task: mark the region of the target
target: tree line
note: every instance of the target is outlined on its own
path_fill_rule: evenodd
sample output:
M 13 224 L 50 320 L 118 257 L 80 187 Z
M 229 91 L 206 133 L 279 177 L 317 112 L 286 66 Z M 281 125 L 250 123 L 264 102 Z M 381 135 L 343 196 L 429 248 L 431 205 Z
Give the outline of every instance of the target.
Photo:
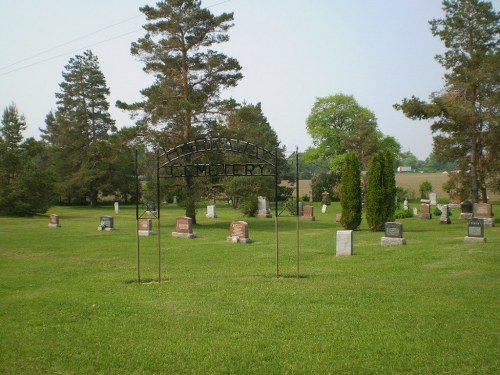
M 141 90 L 142 100 L 134 103 L 116 102 L 116 106 L 129 112 L 135 122 L 135 126 L 118 129 L 109 112 L 109 88 L 96 56 L 89 50 L 71 58 L 65 67 L 56 97 L 56 108 L 47 114 L 40 140 L 22 138 L 26 126 L 25 119 L 13 103 L 4 110 L 0 130 L 0 214 L 30 215 L 45 212 L 51 203 L 84 204 L 96 205 L 100 198 L 107 195 L 126 202 L 135 199 L 135 154 L 137 150 L 140 176 L 153 176 L 155 150 L 164 150 L 199 138 L 216 137 L 239 138 L 279 152 L 280 178 L 294 179 L 284 148 L 262 111 L 260 104 L 238 103 L 221 95 L 224 90 L 236 86 L 243 77 L 239 61 L 216 50 L 217 45 L 229 39 L 228 31 L 233 25 L 233 13 L 214 14 L 201 7 L 200 0 L 165 0 L 139 9 L 146 15 L 145 35 L 131 45 L 131 54 L 144 63 L 144 71 L 154 77 L 153 84 Z M 471 200 L 485 199 L 488 189 L 499 189 L 498 126 L 498 15 L 489 3 L 476 0 L 444 0 L 444 19 L 431 21 L 431 31 L 445 42 L 447 53 L 436 58 L 447 70 L 444 90 L 432 95 L 428 104 L 416 98 L 405 99 L 394 107 L 415 119 L 433 119 L 434 150 L 424 167 L 409 151 L 403 152 L 397 140 L 380 132 L 374 113 L 359 104 L 353 96 L 337 94 L 317 99 L 305 124 L 314 145 L 300 156 L 303 173 L 318 174 L 318 169 L 326 170 L 320 188 L 327 190 L 339 185 L 345 165 L 353 162 L 350 154 L 355 155 L 361 170 L 368 170 L 376 154 L 391 154 L 393 162 L 418 168 L 456 168 L 463 172 L 459 183 L 470 190 Z M 276 199 L 270 178 L 216 178 L 197 179 L 187 176 L 168 184 L 162 182 L 161 191 L 165 198 L 176 195 L 182 199 L 187 215 L 196 222 L 196 200 L 224 196 L 236 206 L 252 206 L 258 194 Z M 221 162 L 223 155 L 195 155 L 189 162 Z M 142 184 L 144 200 L 148 190 L 155 190 L 154 178 Z M 244 155 L 225 156 L 234 163 L 249 161 Z

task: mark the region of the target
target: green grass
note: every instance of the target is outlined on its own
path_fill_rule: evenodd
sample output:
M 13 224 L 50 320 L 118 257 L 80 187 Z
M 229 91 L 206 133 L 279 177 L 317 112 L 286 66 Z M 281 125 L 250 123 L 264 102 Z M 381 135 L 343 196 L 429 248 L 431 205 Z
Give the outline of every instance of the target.
M 380 247 L 381 233 L 369 233 L 364 220 L 360 231 L 354 233 L 355 248 L 353 257 L 335 257 L 335 231 L 342 228 L 334 221 L 339 203 L 331 205 L 325 216 L 316 205 L 316 222 L 300 222 L 300 278 L 296 279 L 296 218 L 280 217 L 280 277 L 276 278 L 274 219 L 244 219 L 238 212 L 218 205 L 218 219 L 206 220 L 204 208 L 199 210 L 196 240 L 171 238 L 176 216 L 184 215 L 180 208 L 169 206 L 162 210 L 162 283 L 149 282 L 137 283 L 137 265 L 135 234 L 135 208 L 125 206 L 116 216 L 111 207 L 91 208 L 53 207 L 49 213 L 59 213 L 62 228 L 48 229 L 48 215 L 27 219 L 0 218 L 0 373 L 15 374 L 389 374 L 500 374 L 500 227 L 486 228 L 486 244 L 465 244 L 466 224 L 455 210 L 451 225 L 439 225 L 439 217 L 426 222 L 417 218 L 401 220 L 408 246 Z M 141 275 L 143 280 L 157 280 L 157 237 L 141 237 Z M 248 220 L 253 244 L 234 244 L 226 242 L 230 221 Z M 97 231 L 100 215 L 114 215 L 116 229 L 113 233 Z M 500 206 L 494 206 L 499 218 Z

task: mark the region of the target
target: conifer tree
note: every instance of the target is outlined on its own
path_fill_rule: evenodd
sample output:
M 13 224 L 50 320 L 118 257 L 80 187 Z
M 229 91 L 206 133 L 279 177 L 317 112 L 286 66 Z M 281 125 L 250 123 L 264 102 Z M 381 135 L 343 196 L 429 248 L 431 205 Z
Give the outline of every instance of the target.
M 342 210 L 341 225 L 348 230 L 354 230 L 359 227 L 362 217 L 362 204 L 359 160 L 355 154 L 347 154 L 345 159 L 344 166 L 342 171 L 340 187 L 340 199 Z
M 500 149 L 498 145 L 498 136 L 500 132 L 500 124 L 498 120 L 498 110 L 500 103 L 498 92 L 500 80 L 499 70 L 500 58 L 499 47 L 500 25 L 500 13 L 494 10 L 491 2 L 476 0 L 442 0 L 444 18 L 430 21 L 432 34 L 440 38 L 446 47 L 445 53 L 435 57 L 446 71 L 444 78 L 445 85 L 443 89 L 431 95 L 431 99 L 428 103 L 413 96 L 409 99 L 403 99 L 402 103 L 394 106 L 411 119 L 428 119 L 433 120 L 431 127 L 434 134 L 434 153 L 440 160 L 456 162 L 463 175 L 469 177 L 470 199 L 477 203 L 481 192 L 482 200 L 486 201 L 488 184 L 494 189 L 500 189 Z
M 109 179 L 109 174 L 103 157 L 102 150 L 108 142 L 110 133 L 115 131 L 114 121 L 109 114 L 109 105 L 107 98 L 110 92 L 103 74 L 100 69 L 97 57 L 89 49 L 81 55 L 77 55 L 69 60 L 62 75 L 64 80 L 60 85 L 60 92 L 56 93 L 57 103 L 57 113 L 49 113 L 46 119 L 47 128 L 42 131 L 44 139 L 51 145 L 52 157 L 57 173 L 59 190 L 71 200 L 76 196 L 88 197 L 91 205 L 96 205 L 99 192 Z
M 368 172 L 368 184 L 365 202 L 365 207 L 366 217 L 370 230 L 375 231 L 379 231 L 383 230 L 386 219 L 386 193 L 384 187 L 384 158 L 380 153 L 376 153 L 371 160 Z
M 389 151 L 385 151 L 383 155 L 384 155 L 384 168 L 383 175 L 384 173 L 383 183 L 384 181 L 385 199 L 386 202 L 385 207 L 386 210 L 385 215 L 385 222 L 390 222 L 394 221 L 394 215 L 396 208 L 396 196 L 397 192 L 395 178 L 395 167 L 394 158 L 393 154 Z
M 143 114 L 137 124 L 149 129 L 153 127 L 160 130 L 158 144 L 169 147 L 192 140 L 205 134 L 207 126 L 226 103 L 219 97 L 222 89 L 235 86 L 242 77 L 238 61 L 212 49 L 214 45 L 227 41 L 229 37 L 227 33 L 232 25 L 233 13 L 226 13 L 216 16 L 206 9 L 202 8 L 200 0 L 168 0 L 157 2 L 156 7 L 146 6 L 139 9 L 146 15 L 148 22 L 143 27 L 147 34 L 131 45 L 131 53 L 145 62 L 144 71 L 155 76 L 155 83 L 141 91 L 145 101 L 132 104 L 117 102 L 117 106 Z M 187 191 L 186 214 L 196 223 L 194 182 L 192 178 L 186 178 Z
M 12 104 L 4 110 L 0 127 L 0 215 L 30 216 L 40 213 L 44 213 L 48 209 L 52 195 L 53 182 L 42 142 L 37 141 L 32 138 L 24 140 L 22 132 L 26 129 L 27 125 L 23 115 L 19 113 L 16 106 Z

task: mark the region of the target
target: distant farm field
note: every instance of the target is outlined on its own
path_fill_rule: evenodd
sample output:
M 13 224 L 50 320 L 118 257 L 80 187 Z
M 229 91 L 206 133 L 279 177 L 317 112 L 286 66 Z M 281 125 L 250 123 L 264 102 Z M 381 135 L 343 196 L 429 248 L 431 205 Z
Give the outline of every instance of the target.
M 443 173 L 396 173 L 396 182 L 397 186 L 406 189 L 411 193 L 412 191 L 415 193 L 415 197 L 419 199 L 419 187 L 421 183 L 425 181 L 429 181 L 432 185 L 433 191 L 437 193 L 438 198 L 449 198 L 449 195 L 444 191 L 442 187 L 444 183 L 448 180 L 448 175 Z M 500 202 L 500 194 L 495 194 L 489 193 L 490 200 L 494 202 Z

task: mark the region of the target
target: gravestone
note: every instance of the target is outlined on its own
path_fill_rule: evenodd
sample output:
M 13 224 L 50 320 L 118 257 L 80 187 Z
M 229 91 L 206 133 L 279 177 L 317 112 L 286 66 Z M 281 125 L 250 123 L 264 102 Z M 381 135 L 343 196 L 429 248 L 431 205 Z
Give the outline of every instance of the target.
M 484 242 L 486 242 L 486 238 L 484 236 L 484 219 L 474 218 L 473 218 L 468 221 L 468 233 L 464 240 L 465 243 Z
M 403 203 L 403 208 L 404 210 L 408 210 L 409 209 L 408 205 L 408 201 L 406 198 Z
M 304 214 L 304 202 L 300 201 L 302 202 L 298 202 L 299 212 L 299 216 L 303 216 Z
M 433 218 L 430 210 L 430 201 L 428 200 L 421 200 L 421 208 L 420 219 L 424 219 L 425 220 Z
M 461 212 L 460 219 L 464 219 L 468 220 L 472 218 L 473 216 L 473 206 L 472 202 L 466 201 L 467 202 L 463 202 L 460 204 Z
M 115 214 L 119 214 L 119 202 L 114 202 L 114 204 Z
M 325 191 L 325 192 L 322 193 L 322 202 L 323 204 L 327 204 L 329 199 L 329 193 Z
M 235 243 L 248 243 L 252 242 L 250 238 L 249 239 L 248 228 L 248 223 L 244 221 L 232 221 L 230 227 L 230 233 L 228 237 L 227 236 L 227 241 L 229 241 Z
M 381 238 L 381 245 L 383 246 L 402 245 L 406 245 L 406 240 L 403 236 L 403 224 L 394 222 L 386 222 L 384 227 L 385 231 L 385 236 Z
M 177 196 L 173 196 L 173 200 L 172 203 L 174 204 L 178 204 L 178 201 Z
M 304 206 L 304 212 L 302 218 L 303 220 L 310 221 L 315 221 L 314 211 L 314 207 L 309 205 L 305 205 L 307 206 Z
M 335 223 L 340 223 L 342 218 L 342 214 L 337 213 L 336 216 L 335 221 L 337 222 Z
M 176 230 L 172 233 L 172 237 L 179 238 L 183 238 L 192 239 L 196 238 L 196 234 L 194 232 L 193 234 L 192 225 L 192 219 L 189 217 L 178 217 L 176 220 Z
M 494 227 L 495 225 L 495 219 L 492 214 L 492 205 L 488 203 L 474 203 L 473 210 L 473 218 L 478 218 L 483 219 L 485 228 L 486 227 Z
M 327 212 L 327 206 L 328 205 L 324 204 L 323 203 L 321 212 L 324 214 Z
M 216 210 L 216 206 L 214 205 L 208 205 L 207 208 L 207 212 L 206 217 L 209 218 L 217 218 Z
M 413 209 L 413 215 L 416 216 L 418 215 L 418 210 L 415 206 Z
M 98 226 L 98 230 L 101 230 L 110 231 L 114 230 L 114 218 L 111 216 L 101 216 L 100 219 L 100 225 Z
M 152 229 L 152 219 L 139 219 L 138 223 L 139 231 L 138 229 L 138 234 L 141 236 L 149 236 L 154 234 L 153 230 Z
M 451 224 L 450 215 L 450 210 L 448 205 L 442 205 L 441 209 L 440 224 Z
M 435 205 L 433 206 L 437 205 L 437 194 L 433 192 L 431 192 L 430 191 L 429 196 L 430 205 Z
M 353 256 L 353 230 L 338 230 L 336 237 L 336 256 Z
M 48 227 L 49 226 L 51 228 L 57 228 L 61 227 L 61 226 L 59 222 L 59 215 L 55 214 L 50 214 Z
M 267 198 L 259 195 L 258 200 L 258 210 L 257 217 L 261 217 L 270 218 L 272 217 L 271 211 L 269 207 L 269 202 Z

